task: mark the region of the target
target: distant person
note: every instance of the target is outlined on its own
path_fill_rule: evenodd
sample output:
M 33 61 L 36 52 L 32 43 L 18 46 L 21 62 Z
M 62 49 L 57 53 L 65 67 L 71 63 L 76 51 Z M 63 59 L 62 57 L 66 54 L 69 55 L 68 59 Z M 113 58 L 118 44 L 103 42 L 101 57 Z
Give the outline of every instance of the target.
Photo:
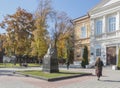
M 98 78 L 98 81 L 102 75 L 102 72 L 103 62 L 100 58 L 99 56 L 96 60 L 95 64 L 95 68 L 96 74 Z
M 67 69 L 69 69 L 70 62 L 68 60 L 66 64 L 67 64 Z

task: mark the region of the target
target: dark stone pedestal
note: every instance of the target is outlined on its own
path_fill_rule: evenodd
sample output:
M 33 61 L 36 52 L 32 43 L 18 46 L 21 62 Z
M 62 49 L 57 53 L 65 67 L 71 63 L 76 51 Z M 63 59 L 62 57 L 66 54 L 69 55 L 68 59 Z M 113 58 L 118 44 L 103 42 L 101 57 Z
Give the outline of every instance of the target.
M 58 62 L 57 58 L 55 58 L 49 55 L 48 57 L 44 57 L 43 64 L 43 72 L 47 72 L 52 73 L 59 72 L 58 66 Z
M 44 56 L 43 63 L 43 70 L 42 68 L 43 72 L 47 72 L 52 73 L 59 72 L 58 65 L 57 55 L 55 51 L 48 50 L 47 54 Z

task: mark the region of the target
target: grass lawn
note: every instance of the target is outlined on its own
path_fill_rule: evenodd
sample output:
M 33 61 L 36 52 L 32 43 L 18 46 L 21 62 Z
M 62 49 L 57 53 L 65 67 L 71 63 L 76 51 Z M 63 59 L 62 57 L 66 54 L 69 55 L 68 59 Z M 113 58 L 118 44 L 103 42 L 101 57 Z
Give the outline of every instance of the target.
M 50 79 L 51 78 L 64 77 L 69 76 L 80 75 L 81 73 L 81 75 L 86 73 L 74 72 L 65 71 L 61 71 L 58 73 L 48 73 L 40 71 L 18 71 L 21 73 L 25 75 L 30 75 L 35 76 L 42 77 Z
M 15 67 L 19 67 L 21 66 L 17 63 L 15 66 L 13 63 L 5 63 L 7 64 L 3 63 L 0 63 L 0 68 L 10 68 Z M 40 64 L 28 63 L 28 67 L 40 67 Z
M 40 67 L 42 65 L 33 63 L 28 63 L 28 67 Z

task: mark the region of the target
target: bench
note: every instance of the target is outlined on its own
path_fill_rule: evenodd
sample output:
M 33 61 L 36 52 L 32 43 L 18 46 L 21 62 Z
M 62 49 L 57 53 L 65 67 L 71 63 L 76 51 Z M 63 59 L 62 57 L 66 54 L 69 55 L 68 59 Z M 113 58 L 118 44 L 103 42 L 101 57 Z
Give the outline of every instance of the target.
M 29 65 L 26 63 L 22 63 L 22 66 L 27 67 Z

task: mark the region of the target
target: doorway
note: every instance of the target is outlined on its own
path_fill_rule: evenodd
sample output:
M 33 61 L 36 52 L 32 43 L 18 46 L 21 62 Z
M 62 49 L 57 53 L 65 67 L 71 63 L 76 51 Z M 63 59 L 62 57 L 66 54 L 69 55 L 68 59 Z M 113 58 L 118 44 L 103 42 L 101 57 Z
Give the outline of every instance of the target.
M 116 65 L 116 46 L 111 46 L 113 47 L 107 47 L 106 51 L 107 59 L 107 65 Z

